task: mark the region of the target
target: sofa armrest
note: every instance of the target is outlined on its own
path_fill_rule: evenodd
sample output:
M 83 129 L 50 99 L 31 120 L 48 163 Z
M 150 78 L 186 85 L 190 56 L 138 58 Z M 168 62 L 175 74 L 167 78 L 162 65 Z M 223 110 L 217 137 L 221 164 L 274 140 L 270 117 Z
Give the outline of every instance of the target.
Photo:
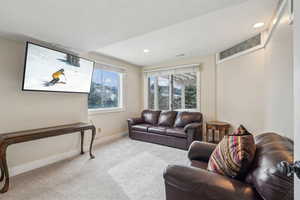
M 195 141 L 190 145 L 190 147 L 188 151 L 188 158 L 191 160 L 197 160 L 201 161 L 208 162 L 210 157 L 212 153 L 216 147 L 218 145 L 214 144 L 205 142 Z
M 172 165 L 168 166 L 164 174 L 164 180 L 165 178 L 167 200 L 186 199 L 192 200 L 197 199 L 214 200 L 218 199 L 243 200 L 256 200 L 260 199 L 257 194 L 255 190 L 249 185 L 234 179 L 229 178 L 203 169 L 184 166 Z
M 130 118 L 127 120 L 129 125 L 134 125 L 143 123 L 145 121 L 141 118 Z
M 187 137 L 188 147 L 187 145 L 187 149 L 194 140 L 202 141 L 203 136 L 201 135 L 203 134 L 202 131 L 202 123 L 189 123 L 191 124 L 187 124 L 184 128 L 184 132 L 186 133 Z
M 203 123 L 189 123 L 191 124 L 187 124 L 184 128 L 184 131 L 187 132 L 188 132 L 189 129 L 194 129 L 201 128 L 202 124 Z

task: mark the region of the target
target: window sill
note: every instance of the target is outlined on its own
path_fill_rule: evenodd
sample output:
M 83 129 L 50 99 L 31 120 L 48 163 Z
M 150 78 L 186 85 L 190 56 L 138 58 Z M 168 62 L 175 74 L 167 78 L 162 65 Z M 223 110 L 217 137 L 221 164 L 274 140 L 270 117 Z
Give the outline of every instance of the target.
M 106 109 L 89 109 L 88 111 L 88 115 L 90 116 L 104 114 L 109 113 L 113 113 L 124 112 L 125 110 L 125 108 L 108 108 Z
M 200 112 L 200 109 L 195 108 L 193 109 L 175 109 L 175 111 L 184 112 L 184 111 L 187 112 Z

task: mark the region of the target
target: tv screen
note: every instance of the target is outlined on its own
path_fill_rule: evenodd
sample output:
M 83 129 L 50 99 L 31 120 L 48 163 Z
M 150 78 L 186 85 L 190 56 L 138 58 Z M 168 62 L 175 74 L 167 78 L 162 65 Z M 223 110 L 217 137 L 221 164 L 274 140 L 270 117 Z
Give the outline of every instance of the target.
M 24 74 L 23 81 L 23 90 L 28 91 L 40 91 L 61 92 L 84 93 L 89 93 L 90 91 L 91 81 L 93 72 L 94 62 L 69 54 L 47 48 L 42 46 L 27 42 L 26 49 L 26 54 Z

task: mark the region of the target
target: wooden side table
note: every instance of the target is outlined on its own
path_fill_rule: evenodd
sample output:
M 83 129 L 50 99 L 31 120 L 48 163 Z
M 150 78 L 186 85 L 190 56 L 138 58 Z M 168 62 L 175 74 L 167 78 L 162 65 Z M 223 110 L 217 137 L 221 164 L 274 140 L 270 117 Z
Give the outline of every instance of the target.
M 220 142 L 223 137 L 228 134 L 230 126 L 232 126 L 229 123 L 217 121 L 211 121 L 206 123 L 206 141 L 209 142 L 216 143 Z M 219 135 L 219 139 L 217 142 L 215 136 L 217 132 Z M 213 140 L 209 141 L 209 137 L 210 133 L 212 137 L 212 139 Z M 222 134 L 222 138 L 221 136 Z

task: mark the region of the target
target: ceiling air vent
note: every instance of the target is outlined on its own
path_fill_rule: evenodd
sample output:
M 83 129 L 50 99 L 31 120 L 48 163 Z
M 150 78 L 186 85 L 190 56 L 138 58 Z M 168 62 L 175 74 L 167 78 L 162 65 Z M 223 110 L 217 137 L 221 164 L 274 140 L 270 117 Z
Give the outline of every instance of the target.
M 186 55 L 183 53 L 179 54 L 177 54 L 176 57 L 184 57 Z
M 217 56 L 218 63 L 224 62 L 225 61 L 245 54 L 263 47 L 262 39 L 262 35 L 261 33 L 249 39 L 234 46 L 219 53 Z

